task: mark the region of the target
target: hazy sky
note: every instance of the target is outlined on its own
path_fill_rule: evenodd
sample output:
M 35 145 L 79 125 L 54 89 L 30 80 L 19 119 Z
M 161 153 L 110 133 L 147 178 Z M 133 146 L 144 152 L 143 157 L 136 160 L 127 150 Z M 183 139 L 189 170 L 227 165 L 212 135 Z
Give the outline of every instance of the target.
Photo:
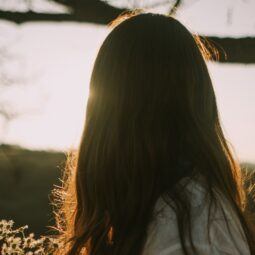
M 23 77 L 25 81 L 25 86 L 17 86 L 9 89 L 2 94 L 1 99 L 7 100 L 14 107 L 24 114 L 11 122 L 6 130 L 2 129 L 2 140 L 7 143 L 17 143 L 32 148 L 66 149 L 73 146 L 77 146 L 83 126 L 88 89 L 88 84 L 94 58 L 101 43 L 109 31 L 107 27 L 87 24 L 67 23 L 28 23 L 18 26 L 12 23 L 0 21 L 0 33 L 5 36 L 0 39 L 0 44 L 10 42 L 10 52 L 19 59 L 16 61 L 10 60 L 9 69 L 17 75 Z M 209 68 L 214 85 L 225 134 L 234 147 L 238 157 L 242 160 L 255 161 L 255 65 L 243 65 L 209 64 Z M 255 0 L 249 0 L 213 0 L 190 0 L 179 10 L 177 18 L 183 22 L 193 32 L 205 34 L 227 36 L 236 36 L 255 35 Z

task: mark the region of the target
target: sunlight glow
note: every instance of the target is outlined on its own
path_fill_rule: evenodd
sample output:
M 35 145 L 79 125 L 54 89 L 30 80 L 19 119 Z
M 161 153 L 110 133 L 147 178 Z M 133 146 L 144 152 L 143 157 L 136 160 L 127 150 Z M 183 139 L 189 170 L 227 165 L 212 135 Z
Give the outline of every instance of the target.
M 105 26 L 67 22 L 57 23 L 52 22 L 43 23 L 37 22 L 24 24 L 17 26 L 8 22 L 1 22 L 0 31 L 5 34 L 9 31 L 12 43 L 10 47 L 21 60 L 21 77 L 25 76 L 26 85 L 13 87 L 7 90 L 4 95 L 21 114 L 20 116 L 9 123 L 7 128 L 1 130 L 1 142 L 6 143 L 20 144 L 29 148 L 65 150 L 78 145 L 84 123 L 86 106 L 89 90 L 89 82 L 94 60 L 98 50 L 109 29 Z M 223 126 L 228 139 L 233 145 L 240 159 L 255 162 L 255 103 L 254 99 L 255 91 L 255 66 L 215 64 L 208 64 L 214 85 Z M 247 1 L 237 1 L 233 8 L 233 22 L 230 24 L 226 22 L 226 15 L 225 11 L 230 4 L 232 0 L 223 1 L 217 0 L 213 1 L 206 0 L 184 5 L 177 11 L 177 17 L 194 32 L 222 36 L 241 36 L 254 35 L 254 25 L 255 17 L 253 13 L 255 2 Z

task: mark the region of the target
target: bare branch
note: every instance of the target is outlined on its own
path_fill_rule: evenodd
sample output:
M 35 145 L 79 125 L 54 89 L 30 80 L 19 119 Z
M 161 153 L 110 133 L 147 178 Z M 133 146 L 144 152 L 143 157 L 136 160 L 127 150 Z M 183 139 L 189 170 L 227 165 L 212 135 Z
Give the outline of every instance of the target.
M 172 8 L 170 9 L 169 14 L 169 15 L 174 16 L 175 15 L 178 8 L 182 2 L 181 0 L 176 0 Z
M 84 22 L 104 25 L 109 23 L 126 10 L 127 9 L 121 9 L 110 5 L 105 2 L 97 0 L 53 0 L 51 1 L 65 5 L 72 10 L 70 13 L 47 13 L 25 12 L 13 12 L 0 10 L 0 19 L 7 20 L 20 24 L 25 22 L 44 21 L 52 21 L 59 22 L 63 21 L 78 22 Z M 214 36 L 205 38 L 207 38 L 214 43 L 219 52 L 219 62 L 238 63 L 244 63 L 246 64 L 255 63 L 255 37 L 235 38 L 228 38 L 212 37 Z M 182 2 L 181 0 L 176 0 L 174 5 L 170 12 L 173 15 Z M 226 54 L 227 58 L 225 59 L 224 51 Z
M 214 47 L 218 50 L 219 54 L 219 58 L 217 61 L 224 63 L 237 63 L 254 64 L 255 62 L 255 39 L 254 37 L 232 38 L 224 38 L 212 36 L 207 36 L 206 39 L 213 44 Z
M 69 2 L 68 8 L 69 6 L 71 9 L 70 13 L 40 13 L 31 11 L 25 12 L 20 12 L 8 11 L 0 10 L 0 19 L 14 22 L 17 24 L 21 24 L 26 22 L 47 21 L 54 21 L 59 22 L 64 21 L 85 22 L 99 24 L 107 24 L 117 17 L 120 14 L 124 11 L 126 11 L 126 9 L 117 8 L 110 5 L 102 1 L 97 0 L 91 1 L 92 0 L 82 1 L 75 1 L 73 0 Z M 56 2 L 61 2 L 59 1 L 53 1 Z

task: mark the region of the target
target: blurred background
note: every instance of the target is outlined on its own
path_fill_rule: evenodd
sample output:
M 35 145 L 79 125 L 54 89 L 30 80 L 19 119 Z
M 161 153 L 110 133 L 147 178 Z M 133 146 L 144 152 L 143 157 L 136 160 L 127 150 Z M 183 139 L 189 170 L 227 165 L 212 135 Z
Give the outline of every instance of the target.
M 204 36 L 216 46 L 220 54 L 219 60 L 207 63 L 214 85 L 222 124 L 226 135 L 243 167 L 252 172 L 255 167 L 255 17 L 255 0 L 249 0 L 120 0 L 0 0 L 0 169 L 0 219 L 12 219 L 19 225 L 28 224 L 31 231 L 37 234 L 47 234 L 47 226 L 54 223 L 49 196 L 53 187 L 60 184 L 59 179 L 68 150 L 77 148 L 84 122 L 90 75 L 97 52 L 102 42 L 111 29 L 106 25 L 127 9 L 141 8 L 148 11 L 173 15 L 194 33 Z

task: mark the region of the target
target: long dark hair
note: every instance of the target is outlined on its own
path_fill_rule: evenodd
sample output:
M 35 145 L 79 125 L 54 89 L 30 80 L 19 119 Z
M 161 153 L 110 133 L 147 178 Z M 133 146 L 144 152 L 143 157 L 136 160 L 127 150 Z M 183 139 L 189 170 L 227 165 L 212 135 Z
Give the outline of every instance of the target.
M 152 220 L 154 204 L 162 194 L 174 201 L 181 242 L 184 253 L 189 254 L 185 244 L 188 239 L 192 245 L 189 203 L 180 187 L 179 180 L 184 177 L 202 176 L 209 195 L 208 202 L 212 205 L 216 199 L 214 189 L 219 190 L 230 203 L 241 223 L 252 255 L 254 252 L 252 231 L 244 214 L 245 197 L 242 187 L 239 164 L 234 159 L 223 133 L 219 119 L 215 95 L 200 43 L 180 22 L 171 17 L 158 14 L 142 13 L 128 18 L 116 25 L 104 41 L 98 53 L 90 81 L 90 92 L 87 104 L 85 127 L 76 159 L 66 173 L 61 205 L 57 218 L 61 236 L 66 244 L 60 253 L 71 255 L 82 253 L 89 255 L 140 255 L 144 246 L 148 225 Z M 187 167 L 179 167 L 184 162 L 188 162 Z

